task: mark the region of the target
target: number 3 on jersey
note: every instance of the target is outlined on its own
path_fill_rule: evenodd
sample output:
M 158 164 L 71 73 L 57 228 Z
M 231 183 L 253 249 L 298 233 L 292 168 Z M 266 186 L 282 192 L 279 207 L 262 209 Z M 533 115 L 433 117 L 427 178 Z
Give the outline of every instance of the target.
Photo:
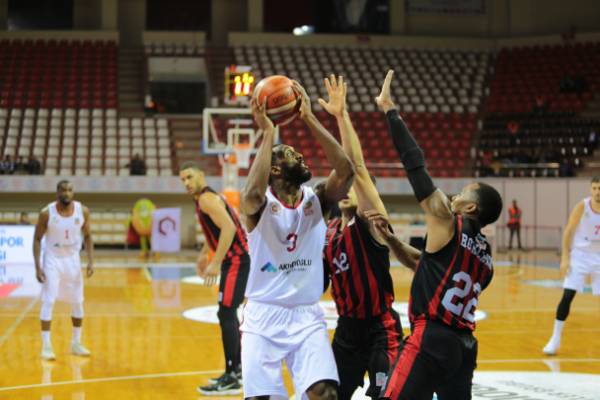
M 296 248 L 297 243 L 298 235 L 294 233 L 290 233 L 286 238 L 286 239 L 290 245 L 285 249 L 289 252 L 293 252 Z
M 455 282 L 464 282 L 464 286 L 462 289 L 459 287 L 453 287 L 446 292 L 442 300 L 442 305 L 450 312 L 470 322 L 475 322 L 475 317 L 473 311 L 476 306 L 478 301 L 477 297 L 481 291 L 481 286 L 478 282 L 473 285 L 470 275 L 462 271 L 455 274 L 451 279 Z M 471 291 L 471 288 L 473 288 L 474 295 L 465 306 L 463 302 L 465 297 L 469 295 Z M 454 300 L 456 296 L 458 300 Z

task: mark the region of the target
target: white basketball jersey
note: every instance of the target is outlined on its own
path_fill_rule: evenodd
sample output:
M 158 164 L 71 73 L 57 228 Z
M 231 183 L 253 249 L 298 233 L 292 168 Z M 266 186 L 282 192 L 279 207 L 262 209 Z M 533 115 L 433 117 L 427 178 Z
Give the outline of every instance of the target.
M 84 222 L 84 217 L 81 203 L 74 201 L 74 210 L 72 215 L 68 217 L 64 217 L 59 214 L 56 208 L 56 202 L 51 203 L 47 207 L 49 211 L 49 217 L 47 229 L 45 236 L 45 246 L 44 251 L 59 257 L 66 257 L 80 252 L 82 245 L 82 229 Z
M 327 229 L 318 197 L 310 187 L 302 186 L 302 199 L 295 209 L 287 206 L 277 199 L 269 186 L 266 195 L 266 205 L 257 225 L 248 235 L 248 240 L 251 265 L 246 291 L 246 298 L 259 302 L 284 306 L 310 305 L 318 302 L 323 292 L 323 266 L 322 255 Z
M 595 252 L 600 251 L 600 214 L 593 211 L 591 207 L 591 197 L 584 198 L 584 211 L 573 238 L 572 248 L 576 248 L 582 250 Z

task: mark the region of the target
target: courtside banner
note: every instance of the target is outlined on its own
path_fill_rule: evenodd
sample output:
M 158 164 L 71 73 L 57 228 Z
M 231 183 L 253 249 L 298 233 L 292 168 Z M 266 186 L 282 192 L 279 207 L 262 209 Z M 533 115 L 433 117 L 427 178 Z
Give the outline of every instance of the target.
M 12 225 L 0 225 L 0 264 L 34 264 L 33 253 L 33 248 L 34 226 Z
M 152 221 L 152 226 L 151 247 L 153 252 L 163 252 L 168 253 L 175 252 L 179 252 L 181 247 L 180 228 L 180 224 L 181 208 L 164 208 L 162 209 L 157 209 L 153 212 Z

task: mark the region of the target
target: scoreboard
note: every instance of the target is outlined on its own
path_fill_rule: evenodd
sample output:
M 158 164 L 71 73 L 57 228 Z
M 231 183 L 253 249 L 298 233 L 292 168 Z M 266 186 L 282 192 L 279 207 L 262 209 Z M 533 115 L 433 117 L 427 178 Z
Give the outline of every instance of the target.
M 251 71 L 251 66 L 230 65 L 225 68 L 225 91 L 224 100 L 225 104 L 234 105 L 248 105 L 254 88 L 255 78 Z

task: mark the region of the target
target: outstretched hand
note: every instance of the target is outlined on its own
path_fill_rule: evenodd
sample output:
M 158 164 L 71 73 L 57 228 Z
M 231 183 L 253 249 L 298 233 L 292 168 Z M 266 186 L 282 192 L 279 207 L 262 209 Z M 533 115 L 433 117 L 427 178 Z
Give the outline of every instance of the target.
M 386 76 L 379 95 L 375 99 L 379 109 L 386 113 L 395 107 L 395 105 L 392 100 L 390 92 L 391 83 L 393 76 L 394 72 L 393 70 L 389 70 Z
M 293 80 L 294 88 L 300 95 L 301 101 L 299 112 L 300 114 L 300 118 L 304 120 L 312 115 L 311 101 L 306 91 L 299 82 Z
M 336 81 L 335 75 L 331 74 L 329 78 L 324 78 L 324 83 L 328 94 L 329 100 L 328 102 L 320 98 L 318 100 L 319 104 L 330 114 L 336 117 L 341 117 L 346 107 L 346 99 L 347 85 L 344 81 L 342 76 L 338 76 Z
M 270 118 L 267 116 L 266 111 L 267 97 L 265 97 L 262 104 L 258 104 L 258 101 L 252 101 L 251 104 L 252 112 L 254 119 L 258 126 L 260 130 L 264 131 L 274 129 L 274 125 Z
M 377 210 L 368 210 L 364 212 L 364 215 L 372 225 L 375 231 L 386 241 L 393 236 L 393 234 L 390 229 L 389 221 L 387 217 Z

